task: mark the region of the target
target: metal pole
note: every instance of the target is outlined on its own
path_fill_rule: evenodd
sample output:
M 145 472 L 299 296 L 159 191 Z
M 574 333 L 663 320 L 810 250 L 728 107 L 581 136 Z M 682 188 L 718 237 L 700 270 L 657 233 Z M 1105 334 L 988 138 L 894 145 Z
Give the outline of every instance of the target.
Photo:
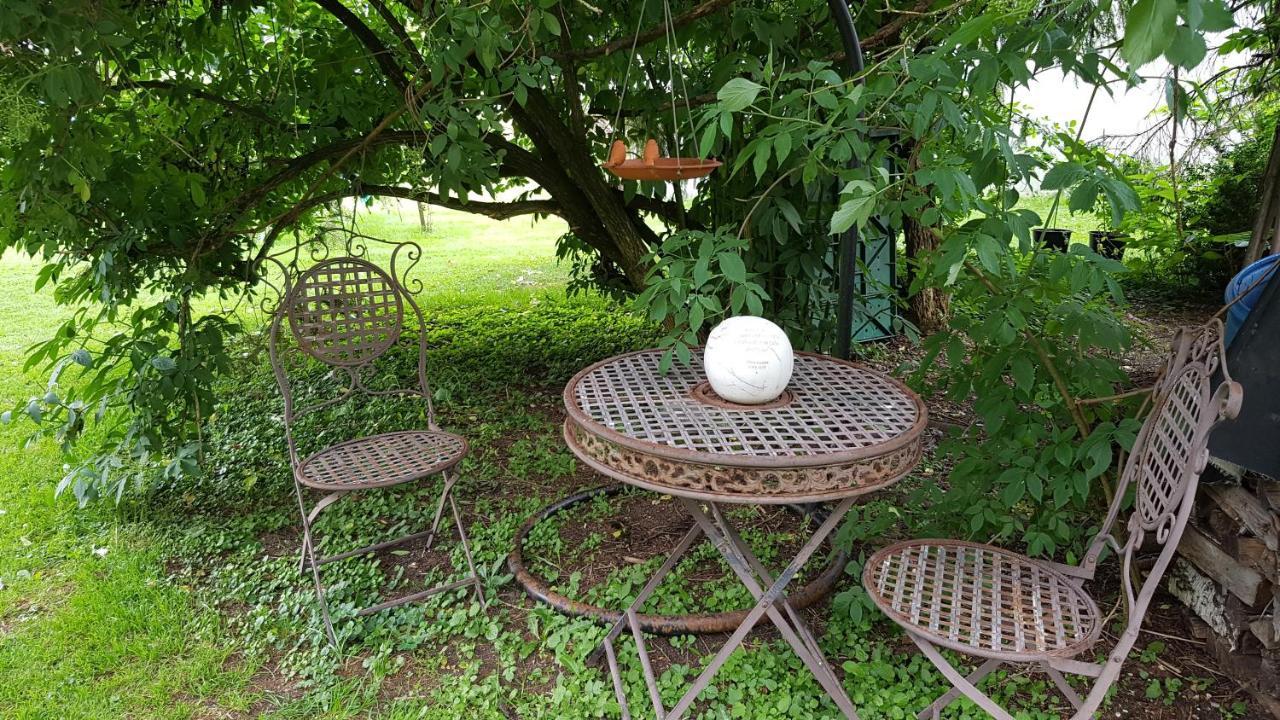
M 837 320 L 835 356 L 847 359 L 851 356 L 852 320 L 854 293 L 854 276 L 856 268 L 856 250 L 859 239 L 858 227 L 854 226 L 840 236 L 837 264 L 838 279 Z M 846 69 L 851 78 L 857 76 L 864 70 L 864 60 L 859 40 L 847 0 L 827 0 L 832 17 L 840 33 L 846 56 Z M 856 156 L 849 161 L 850 169 L 855 169 L 861 165 Z

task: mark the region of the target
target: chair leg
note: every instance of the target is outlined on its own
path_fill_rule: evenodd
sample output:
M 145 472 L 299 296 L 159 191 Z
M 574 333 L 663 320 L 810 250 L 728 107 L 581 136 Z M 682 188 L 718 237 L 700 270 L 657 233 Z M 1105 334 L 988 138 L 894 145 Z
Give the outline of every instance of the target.
M 477 572 L 469 545 L 469 541 L 461 515 L 453 498 L 449 495 L 448 500 L 455 522 L 470 574 L 477 600 L 483 609 L 487 609 L 487 604 L 484 595 L 480 578 Z M 446 494 L 449 488 L 446 484 Z
M 451 501 L 451 494 L 452 488 L 456 480 L 447 469 L 442 474 L 443 486 L 432 521 L 426 543 L 425 548 L 429 550 L 433 543 L 447 502 Z
M 298 501 L 303 528 L 303 542 L 301 554 L 301 560 L 302 568 L 310 566 L 322 617 L 324 621 L 328 639 L 335 649 L 340 648 L 331 618 L 323 585 L 319 572 L 319 565 L 316 561 L 315 552 L 315 545 L 312 538 L 311 523 L 315 516 L 315 511 L 310 515 L 306 510 L 305 503 L 300 486 L 295 479 L 295 494 Z
M 940 712 L 962 695 L 961 691 L 954 688 L 938 698 L 928 707 L 917 715 L 918 720 L 927 720 L 931 718 L 935 719 L 939 717 Z M 992 672 L 999 668 L 1004 663 L 990 658 L 965 679 L 974 686 Z
M 952 684 L 954 688 L 967 697 L 997 720 L 1014 720 L 1012 716 L 998 704 L 974 686 L 967 678 L 954 668 L 928 640 L 914 633 L 907 633 L 924 654 Z
M 444 483 L 430 529 L 326 557 L 317 557 L 312 525 L 320 513 L 349 492 L 343 491 L 331 493 L 322 498 L 308 513 L 300 486 L 295 480 L 295 493 L 297 497 L 303 526 L 303 542 L 300 555 L 300 572 L 310 566 L 328 638 L 335 648 L 340 648 L 331 617 L 319 568 L 328 563 L 371 553 L 426 536 L 426 549 L 431 547 L 437 535 L 445 506 L 449 506 L 457 529 L 469 570 L 468 578 L 393 599 L 359 610 L 357 616 L 367 615 L 468 585 L 472 586 L 482 607 L 486 606 L 481 580 L 477 572 L 464 524 L 451 492 L 457 479 L 446 470 L 443 474 Z
M 1047 664 L 1042 664 L 1042 668 L 1075 709 L 1079 709 L 1082 704 L 1082 700 L 1077 692 L 1067 681 L 1063 674 Z

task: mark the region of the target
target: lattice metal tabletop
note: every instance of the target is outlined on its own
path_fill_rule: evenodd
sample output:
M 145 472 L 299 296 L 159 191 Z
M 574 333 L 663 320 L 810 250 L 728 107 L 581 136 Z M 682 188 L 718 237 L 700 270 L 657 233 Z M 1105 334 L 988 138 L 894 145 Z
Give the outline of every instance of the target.
M 610 358 L 578 373 L 563 391 L 566 408 L 565 439 L 575 454 L 594 469 L 616 479 L 651 490 L 700 500 L 765 504 L 826 501 L 864 494 L 884 487 L 906 474 L 921 458 L 921 434 L 927 422 L 927 410 L 917 395 L 893 378 L 854 363 L 811 353 L 797 353 L 791 382 L 782 398 L 761 406 L 736 405 L 717 397 L 706 382 L 699 350 L 688 366 L 675 365 L 665 374 L 658 369 L 662 350 L 646 350 Z

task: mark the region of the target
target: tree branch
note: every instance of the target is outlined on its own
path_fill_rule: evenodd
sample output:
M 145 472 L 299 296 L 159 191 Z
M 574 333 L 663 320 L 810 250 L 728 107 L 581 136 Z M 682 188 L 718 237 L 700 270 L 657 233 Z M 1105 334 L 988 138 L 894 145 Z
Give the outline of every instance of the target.
M 349 197 L 369 195 L 399 198 L 481 215 L 498 220 L 504 220 L 514 217 L 533 214 L 554 215 L 561 211 L 560 205 L 552 199 L 539 199 L 505 202 L 466 200 L 442 195 L 438 193 L 399 186 L 381 185 L 366 185 L 357 182 L 347 189 L 316 195 L 296 205 L 277 219 L 265 236 L 262 244 L 250 267 L 256 268 L 270 252 L 275 240 L 305 214 L 318 207 Z
M 894 18 L 861 41 L 861 46 L 864 51 L 873 50 L 887 46 L 892 41 L 896 39 L 902 30 L 910 20 L 926 12 L 933 4 L 935 0 L 920 0 L 911 9 L 897 13 Z M 827 55 L 824 59 L 837 62 L 846 58 L 846 53 L 841 50 Z
M 409 36 L 404 26 L 385 3 L 380 0 L 368 0 L 402 45 L 418 67 L 426 66 L 426 61 L 416 45 Z
M 670 222 L 679 222 L 681 218 L 680 208 L 676 202 L 640 195 L 636 195 L 626 202 L 626 208 L 650 213 Z
M 391 52 L 377 35 L 357 16 L 338 0 L 313 0 L 319 5 L 340 21 L 370 52 L 385 76 L 403 93 L 408 94 L 409 84 L 408 75 L 396 60 Z
M 387 131 L 373 138 L 361 138 L 341 140 L 320 147 L 290 160 L 285 167 L 260 184 L 243 192 L 229 204 L 231 208 L 242 213 L 281 185 L 296 178 L 309 169 L 329 159 L 340 156 L 355 149 L 367 150 L 386 145 L 420 143 L 426 141 L 426 136 L 421 133 L 413 131 Z
M 523 215 L 538 214 L 548 215 L 558 214 L 561 209 L 559 203 L 552 199 L 535 199 L 506 202 L 482 201 L 452 197 L 434 192 L 399 186 L 381 185 L 358 185 L 349 195 L 371 195 L 399 198 L 438 206 L 450 209 L 482 215 L 497 220 L 504 220 Z
M 140 89 L 161 90 L 197 98 L 216 104 L 230 110 L 278 127 L 300 128 L 305 127 L 290 124 L 272 116 L 263 110 L 213 93 L 194 86 L 185 85 L 165 80 L 135 80 L 126 78 L 109 89 L 116 91 L 136 90 Z
M 574 50 L 551 55 L 558 60 L 577 61 L 610 55 L 616 52 L 628 50 L 634 45 L 640 46 L 663 37 L 668 29 L 667 23 L 661 23 L 632 36 L 624 37 L 599 46 Z M 684 13 L 673 17 L 671 25 L 677 29 L 709 15 L 733 3 L 736 0 L 708 0 Z

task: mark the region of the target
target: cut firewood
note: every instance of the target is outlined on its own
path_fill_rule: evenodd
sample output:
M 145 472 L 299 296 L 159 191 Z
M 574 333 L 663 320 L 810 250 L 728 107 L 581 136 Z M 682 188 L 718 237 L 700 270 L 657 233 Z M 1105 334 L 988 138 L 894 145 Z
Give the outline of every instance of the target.
M 1258 572 L 1240 563 L 1225 552 L 1215 543 L 1193 526 L 1188 526 L 1179 545 L 1179 553 L 1250 607 L 1270 601 L 1270 583 Z
M 1262 501 L 1240 486 L 1205 486 L 1204 491 L 1221 509 L 1238 522 L 1253 535 L 1263 540 L 1267 548 L 1273 552 L 1280 548 L 1280 529 L 1276 515 L 1263 505 Z

